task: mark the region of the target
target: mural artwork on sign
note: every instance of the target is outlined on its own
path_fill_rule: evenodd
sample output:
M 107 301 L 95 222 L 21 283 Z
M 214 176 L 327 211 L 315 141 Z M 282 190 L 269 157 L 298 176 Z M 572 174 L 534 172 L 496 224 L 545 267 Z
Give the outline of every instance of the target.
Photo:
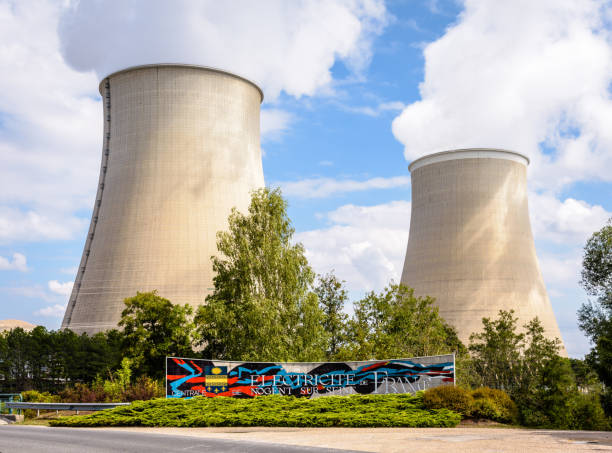
M 376 361 L 312 363 L 286 363 L 234 362 L 168 357 L 166 375 L 166 398 L 189 398 L 199 395 L 210 397 L 221 396 L 250 398 L 251 397 L 275 394 L 308 397 L 327 395 L 410 393 L 441 385 L 454 385 L 454 355 L 443 355 L 417 358 Z

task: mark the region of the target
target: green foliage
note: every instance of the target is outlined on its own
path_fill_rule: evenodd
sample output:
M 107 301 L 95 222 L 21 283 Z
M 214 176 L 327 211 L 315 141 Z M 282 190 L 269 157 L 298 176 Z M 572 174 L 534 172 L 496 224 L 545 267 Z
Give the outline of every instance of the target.
M 434 299 L 427 297 L 415 297 L 413 289 L 400 285 L 391 284 L 379 294 L 371 292 L 363 299 L 354 304 L 354 315 L 347 324 L 347 343 L 339 350 L 338 357 L 345 360 L 359 360 L 423 356 L 449 353 L 460 350 L 463 346 L 457 338 L 456 332 L 443 321 L 433 303 Z
M 605 226 L 600 230 L 594 233 L 588 241 L 584 249 L 584 253 L 582 265 L 581 280 L 581 284 L 589 294 L 601 298 L 601 303 L 612 309 L 612 217 Z
M 315 275 L 309 266 L 301 244 L 292 244 L 291 240 L 294 232 L 287 214 L 287 203 L 282 197 L 279 189 L 272 190 L 265 188 L 253 192 L 248 215 L 244 215 L 235 209 L 230 214 L 228 231 L 217 232 L 217 247 L 220 255 L 212 257 L 214 272 L 214 293 L 206 298 L 206 303 L 197 310 L 196 321 L 204 350 L 204 356 L 232 360 L 287 361 L 292 360 L 310 361 L 324 359 L 327 335 L 323 327 L 324 318 L 316 295 L 312 290 Z
M 191 399 L 160 399 L 143 402 L 136 402 L 131 405 L 103 411 L 85 416 L 64 417 L 51 422 L 52 426 L 169 426 L 192 427 L 217 426 L 260 426 L 315 427 L 343 426 L 348 427 L 451 427 L 458 425 L 461 415 L 446 409 L 427 410 L 423 405 L 422 394 L 414 395 L 362 395 L 322 397 L 311 399 L 283 396 L 268 396 L 251 399 L 217 398 L 198 397 Z
M 465 417 L 470 416 L 473 410 L 474 399 L 468 390 L 455 386 L 440 386 L 426 390 L 423 395 L 423 402 L 426 408 L 431 409 L 448 409 L 461 414 Z
M 91 382 L 99 372 L 104 374 L 117 367 L 121 359 L 120 336 L 117 331 L 100 333 L 90 337 L 84 334 L 80 336 L 69 330 L 55 331 L 48 331 L 41 325 L 29 332 L 19 328 L 0 333 L 0 393 L 12 393 L 32 389 L 57 392 L 65 386 L 77 382 Z
M 339 281 L 335 275 L 331 272 L 318 278 L 319 282 L 317 286 L 314 290 L 318 297 L 320 307 L 323 313 L 323 326 L 328 335 L 328 345 L 325 352 L 326 359 L 331 360 L 338 354 L 339 349 L 344 341 L 345 335 L 344 331 L 348 317 L 343 311 L 345 305 L 348 299 L 348 294 L 343 286 L 343 282 Z
M 545 364 L 557 355 L 560 343 L 559 339 L 551 340 L 544 337 L 544 330 L 537 317 L 524 326 L 525 332 L 517 334 L 517 320 L 514 316 L 514 311 L 506 311 L 500 310 L 498 319 L 483 318 L 483 332 L 471 334 L 469 350 L 472 356 L 471 364 L 472 372 L 470 377 L 474 386 L 496 388 L 505 390 L 515 399 L 521 395 L 533 393 L 539 384 L 539 380 Z
M 516 423 L 518 420 L 518 408 L 507 393 L 501 390 L 483 387 L 472 391 L 472 395 L 474 402 L 472 412 L 472 417 L 488 419 L 502 423 Z
M 125 305 L 119 325 L 123 328 L 123 351 L 133 362 L 133 367 L 137 375 L 146 375 L 156 377 L 162 377 L 164 373 L 166 356 L 194 356 L 192 345 L 194 341 L 195 328 L 191 320 L 192 308 L 186 304 L 182 306 L 174 304 L 153 292 L 138 293 L 133 297 L 125 299 Z
M 59 395 L 53 395 L 48 392 L 41 392 L 34 390 L 27 391 L 21 392 L 21 397 L 23 402 L 50 403 L 61 402 Z M 32 418 L 37 415 L 37 411 L 34 409 L 27 409 L 22 412 L 26 418 Z
M 602 403 L 608 417 L 612 417 L 612 217 L 603 228 L 592 235 L 585 246 L 582 267 L 582 275 L 581 284 L 589 295 L 596 297 L 596 300 L 583 304 L 578 313 L 579 326 L 591 340 L 594 346 L 589 354 L 585 357 L 585 362 L 593 368 L 606 387 L 602 395 Z
M 99 377 L 89 385 L 78 383 L 59 392 L 59 396 L 62 402 L 126 402 L 140 400 L 149 400 L 155 398 L 159 398 L 165 395 L 165 389 L 164 382 L 160 380 L 157 381 L 145 376 L 141 376 L 132 383 L 119 384 L 120 379 L 116 373 L 108 380 L 103 380 Z
M 518 411 L 517 407 L 508 394 L 501 390 L 484 387 L 471 391 L 455 386 L 440 386 L 426 390 L 423 395 L 423 401 L 426 408 L 430 409 L 440 409 L 445 408 L 461 414 L 465 418 L 487 419 L 503 423 L 513 423 L 517 421 Z
M 601 430 L 611 429 L 600 403 L 598 394 L 584 394 L 579 392 L 569 360 L 557 356 L 548 361 L 543 368 L 539 384 L 533 393 L 521 395 L 519 406 L 521 420 L 524 425 L 549 428 L 566 429 Z
M 21 392 L 21 397 L 23 402 L 50 402 L 48 403 L 56 402 L 60 402 L 60 399 L 58 395 L 53 395 L 48 392 L 39 392 L 35 390 L 31 390 L 27 391 Z

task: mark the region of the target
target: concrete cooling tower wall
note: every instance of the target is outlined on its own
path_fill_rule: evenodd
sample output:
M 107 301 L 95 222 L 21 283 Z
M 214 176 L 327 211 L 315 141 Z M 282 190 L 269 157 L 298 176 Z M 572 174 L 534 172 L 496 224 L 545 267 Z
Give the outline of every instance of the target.
M 158 290 L 159 294 L 178 304 L 200 305 L 211 291 L 213 274 L 210 256 L 216 253 L 216 232 L 227 228 L 227 218 L 233 206 L 245 212 L 250 200 L 250 191 L 264 185 L 259 139 L 261 90 L 251 82 L 232 74 L 208 68 L 182 65 L 154 65 L 131 68 L 110 75 L 101 82 L 100 89 L 104 105 L 104 134 L 101 171 L 92 219 L 79 269 L 63 322 L 62 327 L 89 334 L 117 327 L 126 297 L 135 296 L 137 291 Z
M 432 154 L 414 161 L 410 166 L 412 185 L 412 210 L 408 245 L 401 282 L 415 289 L 415 294 L 434 296 L 442 317 L 457 329 L 460 339 L 468 345 L 470 333 L 482 331 L 482 317 L 496 318 L 500 309 L 514 310 L 521 326 L 536 316 L 542 321 L 548 338 L 562 338 L 543 281 L 539 267 L 529 220 L 526 181 L 528 159 L 523 155 L 509 151 L 489 149 L 466 149 Z

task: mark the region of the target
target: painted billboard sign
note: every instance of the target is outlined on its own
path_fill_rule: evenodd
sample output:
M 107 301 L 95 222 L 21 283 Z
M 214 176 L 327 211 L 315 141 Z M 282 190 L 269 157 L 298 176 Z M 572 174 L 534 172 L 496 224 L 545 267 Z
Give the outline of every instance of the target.
M 246 398 L 275 394 L 310 398 L 325 395 L 410 393 L 442 385 L 454 385 L 454 355 L 442 355 L 425 357 L 376 361 L 314 363 L 295 362 L 281 363 L 215 361 L 209 360 L 168 357 L 166 375 L 166 398 L 189 398 L 200 395 L 211 397 L 220 396 Z

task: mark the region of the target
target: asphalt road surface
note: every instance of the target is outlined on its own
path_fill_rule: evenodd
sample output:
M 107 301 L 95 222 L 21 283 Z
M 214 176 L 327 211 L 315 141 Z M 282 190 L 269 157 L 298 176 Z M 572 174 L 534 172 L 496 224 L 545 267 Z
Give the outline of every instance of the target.
M 221 452 L 236 453 L 240 452 L 259 453 L 302 453 L 347 452 L 343 450 L 295 446 L 240 440 L 209 439 L 174 435 L 111 431 L 96 429 L 70 428 L 53 428 L 38 426 L 10 425 L 1 425 L 0 430 L 0 453 L 22 452 L 27 453 L 41 452 L 50 453 L 60 452 L 65 453 L 130 452 L 145 452 L 149 453 L 160 452 Z

